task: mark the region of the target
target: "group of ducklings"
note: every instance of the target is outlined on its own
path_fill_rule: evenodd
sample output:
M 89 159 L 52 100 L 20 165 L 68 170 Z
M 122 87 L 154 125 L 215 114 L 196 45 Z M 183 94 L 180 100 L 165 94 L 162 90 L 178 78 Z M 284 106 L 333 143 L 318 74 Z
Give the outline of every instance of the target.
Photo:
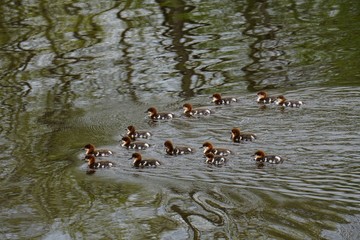
M 95 149 L 94 144 L 88 144 L 84 146 L 85 154 L 85 158 L 88 162 L 88 168 L 92 170 L 100 168 L 106 168 L 116 166 L 113 162 L 104 160 L 100 161 L 96 161 L 96 157 L 104 157 L 112 155 L 112 151 L 105 149 Z M 147 131 L 137 131 L 134 126 L 131 125 L 127 127 L 127 134 L 122 139 L 122 147 L 129 149 L 142 150 L 149 148 L 150 144 L 140 141 L 136 141 L 136 139 L 141 138 L 146 139 L 152 136 L 152 133 Z M 211 142 L 207 141 L 202 146 L 204 154 L 206 158 L 205 163 L 220 166 L 227 162 L 226 156 L 233 154 L 231 150 L 223 148 L 217 148 L 213 146 Z M 266 92 L 261 91 L 257 93 L 258 98 L 256 102 L 263 104 L 269 104 L 274 103 L 280 106 L 287 107 L 300 107 L 303 103 L 300 101 L 287 101 L 285 97 L 281 95 L 277 97 L 268 96 Z M 174 146 L 170 140 L 165 140 L 164 145 L 166 154 L 171 155 L 175 155 L 190 154 L 196 152 L 193 148 L 185 146 Z M 161 162 L 155 159 L 143 159 L 142 156 L 139 152 L 134 152 L 131 157 L 133 161 L 133 166 L 137 168 L 142 167 L 155 167 L 161 165 Z M 282 157 L 274 155 L 266 155 L 264 151 L 259 150 L 254 153 L 254 160 L 258 163 L 262 164 L 265 163 L 278 164 L 284 161 Z M 233 142 L 239 142 L 252 141 L 257 138 L 255 134 L 251 133 L 242 133 L 239 128 L 233 128 L 231 131 L 231 138 Z M 194 109 L 190 103 L 186 103 L 183 105 L 184 115 L 188 117 L 205 115 L 204 116 L 212 114 L 212 110 L 205 108 Z M 174 114 L 165 112 L 158 112 L 155 107 L 150 107 L 146 112 L 151 120 L 155 121 L 160 120 L 168 120 L 174 118 Z M 216 105 L 227 105 L 238 101 L 237 98 L 231 97 L 224 98 L 218 93 L 212 94 L 212 102 Z

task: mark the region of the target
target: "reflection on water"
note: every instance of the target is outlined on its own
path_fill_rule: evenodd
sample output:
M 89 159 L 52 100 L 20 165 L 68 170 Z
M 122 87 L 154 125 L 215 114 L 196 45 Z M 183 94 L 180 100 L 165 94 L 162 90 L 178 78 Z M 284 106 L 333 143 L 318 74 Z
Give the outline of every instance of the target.
M 0 4 L 0 55 L 1 117 L 0 136 L 1 222 L 0 239 L 36 238 L 53 239 L 111 238 L 117 239 L 359 239 L 359 169 L 357 144 L 359 140 L 359 72 L 356 30 L 359 26 L 358 2 L 349 1 L 312 1 L 308 2 L 276 1 L 214 1 L 210 3 L 198 1 L 115 1 L 59 2 L 41 0 L 37 2 L 9 1 Z M 148 129 L 155 134 L 150 140 L 153 146 L 142 155 L 159 159 L 165 164 L 155 169 L 133 169 L 130 164 L 131 151 L 120 148 L 119 141 L 130 123 L 140 129 Z M 200 149 L 193 155 L 173 157 L 164 155 L 163 142 L 168 138 L 178 145 L 193 145 L 197 150 L 205 140 L 229 148 L 236 152 L 225 167 L 207 167 Z M 118 167 L 87 175 L 80 148 L 90 142 L 100 147 L 107 147 L 115 151 L 114 160 Z M 282 109 L 272 105 L 263 107 L 255 103 L 256 91 L 266 89 L 271 95 L 284 94 L 290 99 L 304 100 L 305 105 L 299 109 Z M 257 148 L 287 157 L 283 165 L 258 168 L 250 159 Z M 186 102 L 213 108 L 215 115 L 201 118 L 181 118 L 181 105 Z M 144 112 L 151 105 L 162 111 L 172 111 L 180 117 L 168 122 L 149 123 Z M 253 143 L 235 144 L 230 142 L 230 131 L 233 126 L 256 133 L 259 139 Z M 212 106 L 209 97 L 215 91 L 240 98 L 240 103 L 229 106 Z

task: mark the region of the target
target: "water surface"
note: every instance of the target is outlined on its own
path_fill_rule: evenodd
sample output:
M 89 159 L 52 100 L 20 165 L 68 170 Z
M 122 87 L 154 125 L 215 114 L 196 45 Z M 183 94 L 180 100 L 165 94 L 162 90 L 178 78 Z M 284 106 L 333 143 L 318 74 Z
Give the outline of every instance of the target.
M 358 239 L 360 230 L 359 199 L 359 152 L 360 68 L 358 59 L 360 7 L 358 1 L 194 1 L 43 1 L 5 1 L 0 4 L 0 69 L 1 100 L 0 155 L 1 222 L 0 239 L 265 239 Z M 159 159 L 164 164 L 156 169 L 133 169 L 129 158 L 133 151 L 121 148 L 119 142 L 128 124 L 151 131 L 154 135 L 149 141 L 153 146 L 143 152 L 144 156 Z M 111 158 L 118 166 L 88 175 L 81 148 L 88 143 L 115 151 Z M 211 141 L 215 145 L 229 148 L 235 152 L 224 167 L 206 166 L 200 147 L 204 141 Z M 289 99 L 301 100 L 305 103 L 300 109 L 283 109 L 273 105 L 263 106 L 256 103 L 256 93 L 264 89 L 272 95 L 284 95 Z M 250 156 L 258 149 L 285 157 L 283 165 L 258 167 Z M 189 119 L 182 116 L 181 107 L 186 101 L 196 106 L 210 107 L 216 112 L 213 116 Z M 165 139 L 170 139 L 177 145 L 188 145 L 197 149 L 196 154 L 176 157 L 165 156 L 163 146 Z M 170 121 L 153 123 L 146 118 L 145 110 L 151 106 L 175 113 L 178 117 Z M 254 143 L 235 144 L 230 142 L 230 132 L 233 127 L 256 133 L 258 138 Z M 239 102 L 230 106 L 213 106 L 209 97 L 216 92 L 238 97 Z

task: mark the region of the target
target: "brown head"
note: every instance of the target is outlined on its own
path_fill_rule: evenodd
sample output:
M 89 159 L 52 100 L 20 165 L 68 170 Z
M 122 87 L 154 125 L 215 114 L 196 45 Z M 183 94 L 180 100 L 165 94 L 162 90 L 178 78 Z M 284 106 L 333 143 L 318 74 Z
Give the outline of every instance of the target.
M 233 139 L 240 136 L 240 128 L 233 128 L 231 131 L 231 138 Z
M 169 140 L 165 141 L 164 144 L 165 148 L 166 148 L 170 151 L 174 150 L 173 149 L 173 145 L 171 141 Z
M 95 149 L 95 146 L 91 144 L 88 144 L 84 146 L 83 149 L 86 150 L 86 154 L 92 154 Z
M 216 94 L 213 94 L 212 98 L 214 99 L 212 101 L 214 102 L 220 100 L 221 100 L 221 95 L 218 93 L 214 93 Z
M 254 156 L 255 160 L 260 159 L 265 157 L 265 152 L 261 150 L 259 150 L 255 152 Z
M 212 153 L 207 153 L 205 154 L 206 160 L 205 162 L 209 164 L 213 163 L 214 157 L 215 155 Z
M 189 112 L 192 110 L 192 105 L 190 103 L 186 103 L 183 105 L 184 113 Z
M 122 146 L 126 146 L 130 144 L 131 142 L 131 138 L 127 136 L 125 136 L 121 139 L 122 141 Z
M 149 107 L 147 111 L 146 111 L 150 117 L 156 115 L 157 113 L 157 109 L 154 107 L 150 107 L 150 109 Z
M 213 148 L 213 147 L 212 143 L 211 143 L 207 141 L 208 142 L 204 142 L 202 146 L 204 148 Z
M 214 158 L 215 155 L 212 153 L 207 153 L 205 154 L 206 158 L 208 158 L 210 160 Z
M 95 156 L 91 155 L 86 155 L 85 158 L 88 162 L 88 166 L 92 166 L 95 162 Z
M 133 153 L 131 158 L 129 159 L 133 159 L 133 163 L 137 162 L 142 160 L 142 158 L 141 154 L 136 152 L 137 153 Z
M 206 153 L 207 153 L 213 149 L 213 145 L 209 142 L 204 142 L 202 146 L 202 148 L 204 148 L 203 152 Z
M 132 125 L 131 125 L 127 127 L 127 134 L 131 134 L 135 133 L 135 127 Z
M 277 103 L 280 104 L 285 102 L 286 100 L 286 98 L 282 95 L 281 95 L 277 97 Z
M 266 98 L 267 97 L 267 93 L 264 91 L 259 91 L 257 94 L 258 97 L 261 98 Z

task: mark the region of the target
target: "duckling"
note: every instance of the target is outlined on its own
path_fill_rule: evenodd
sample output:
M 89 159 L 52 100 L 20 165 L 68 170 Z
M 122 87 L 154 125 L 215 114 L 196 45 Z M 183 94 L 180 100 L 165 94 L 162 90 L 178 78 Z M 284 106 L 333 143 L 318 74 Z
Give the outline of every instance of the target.
M 84 158 L 88 160 L 88 165 L 89 169 L 107 168 L 113 167 L 116 165 L 113 162 L 109 161 L 100 161 L 96 162 L 95 157 L 94 155 L 88 155 Z
M 267 156 L 264 151 L 260 150 L 259 150 L 255 152 L 254 156 L 254 160 L 257 162 L 261 163 L 268 162 L 266 163 L 276 164 L 283 163 L 284 159 L 282 157 L 275 155 L 271 155 Z
M 113 153 L 112 151 L 105 149 L 95 149 L 95 146 L 92 144 L 88 144 L 83 147 L 83 150 L 87 150 L 86 151 L 85 155 L 93 155 L 97 157 L 104 157 L 112 155 Z
M 268 96 L 266 92 L 265 91 L 261 91 L 257 93 L 258 98 L 256 102 L 266 104 L 273 103 L 277 100 L 275 99 L 277 98 Z
M 233 142 L 251 141 L 255 140 L 257 138 L 255 134 L 251 133 L 242 133 L 240 132 L 240 128 L 233 128 L 231 131 L 231 138 Z
M 168 120 L 174 118 L 174 114 L 172 113 L 162 112 L 164 113 L 158 113 L 156 108 L 155 107 L 151 107 L 145 112 L 147 112 L 149 117 L 153 120 Z
M 276 104 L 280 106 L 291 107 L 299 107 L 304 103 L 301 101 L 287 101 L 285 97 L 281 95 L 279 96 L 278 96 L 275 102 Z
M 203 152 L 205 153 L 203 154 L 212 153 L 216 155 L 225 156 L 226 156 L 234 153 L 231 150 L 223 148 L 214 148 L 214 146 L 209 142 L 204 142 L 201 148 L 204 148 Z
M 228 161 L 227 158 L 223 157 L 224 156 L 215 155 L 212 153 L 207 153 L 206 155 L 205 153 L 206 159 L 205 163 L 206 162 L 208 164 L 216 165 L 218 166 L 223 165 Z
M 124 148 L 131 149 L 144 150 L 150 147 L 150 144 L 149 144 L 145 142 L 138 141 L 132 142 L 131 141 L 130 137 L 126 136 L 122 138 L 122 142 L 121 146 L 126 147 Z
M 237 102 L 238 100 L 236 98 L 232 97 L 222 98 L 221 95 L 222 94 L 216 93 L 214 94 L 213 94 L 212 98 L 212 102 L 216 104 L 217 105 L 228 105 L 232 103 L 233 102 Z
M 190 103 L 186 103 L 183 105 L 184 113 L 187 116 L 204 115 L 209 115 L 214 112 L 209 109 L 201 108 L 193 109 L 192 105 Z
M 193 148 L 182 146 L 173 146 L 173 144 L 170 140 L 166 140 L 164 143 L 166 153 L 169 155 L 178 155 L 194 153 L 195 152 Z
M 142 167 L 156 167 L 160 165 L 162 163 L 155 159 L 151 159 L 143 160 L 141 154 L 139 153 L 133 153 L 131 158 L 129 159 L 133 159 L 133 166 L 137 168 Z

